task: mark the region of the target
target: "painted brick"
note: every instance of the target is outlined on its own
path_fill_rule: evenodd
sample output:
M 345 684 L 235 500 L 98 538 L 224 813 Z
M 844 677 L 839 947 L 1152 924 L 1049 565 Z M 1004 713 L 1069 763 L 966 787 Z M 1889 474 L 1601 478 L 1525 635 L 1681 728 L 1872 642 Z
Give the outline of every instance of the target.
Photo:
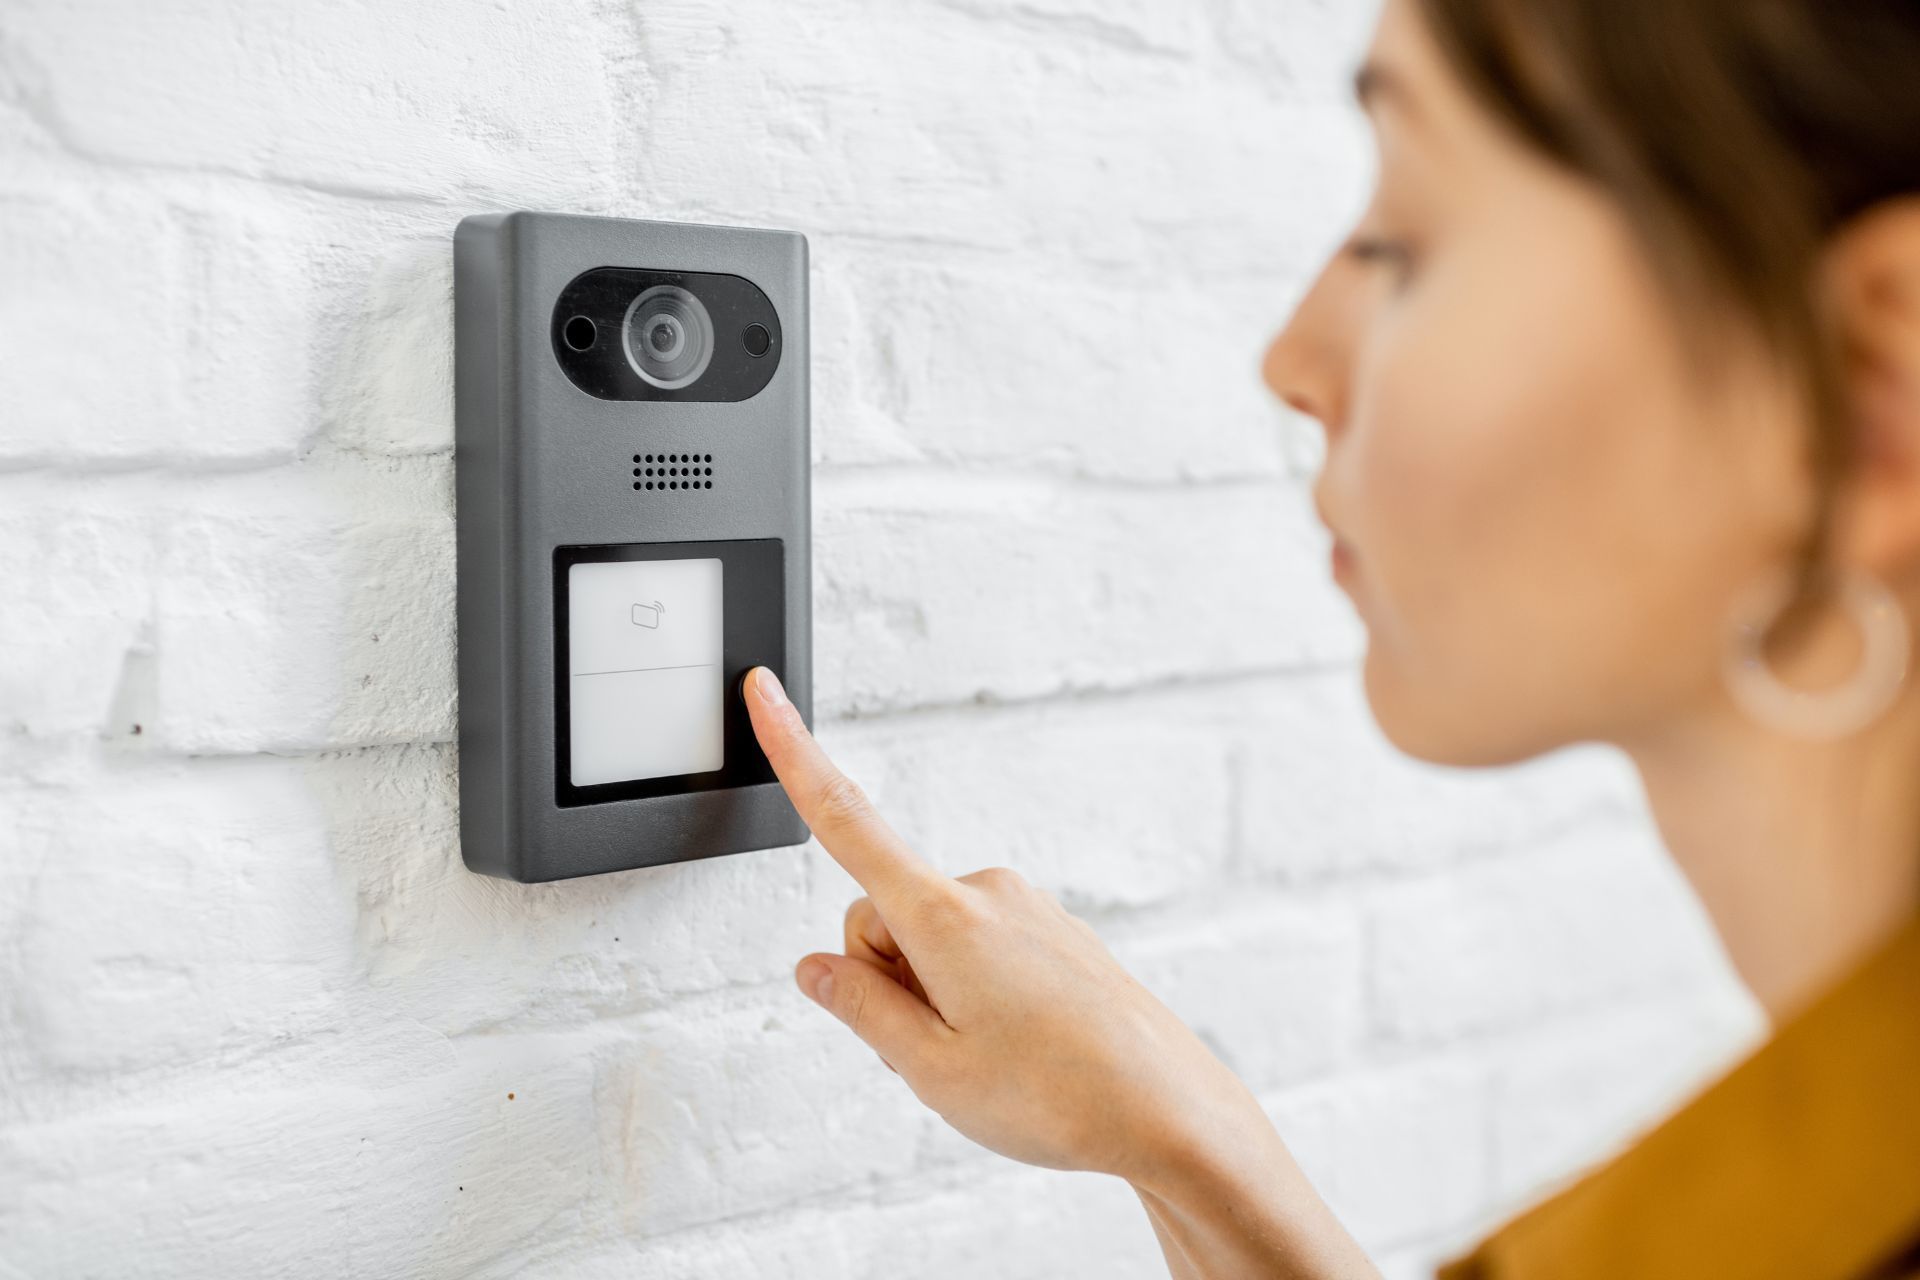
M 103 734 L 129 654 L 150 645 L 152 580 L 157 561 L 152 523 L 141 512 L 123 510 L 83 489 L 51 487 L 22 475 L 0 477 L 0 571 L 11 597 L 0 618 L 0 717 L 10 735 Z
M 1569 749 L 1515 768 L 1453 770 L 1410 759 L 1392 747 L 1369 716 L 1358 669 L 1344 668 L 1265 687 L 1234 731 L 1239 748 L 1236 792 L 1241 862 L 1248 874 L 1294 881 L 1316 881 L 1341 876 L 1419 872 L 1481 853 L 1527 846 L 1562 831 L 1643 812 L 1639 783 L 1621 756 L 1596 748 Z
M 605 1051 L 596 1065 L 595 1096 L 602 1159 L 610 1171 L 626 1229 L 643 1236 L 775 1207 L 801 1195 L 903 1173 L 915 1167 L 917 1132 L 938 1122 L 866 1046 L 790 985 L 775 1000 L 720 1009 L 681 1006 L 666 1014 L 647 1016 L 622 1043 Z
M 1490 1173 L 1487 1086 L 1483 1074 L 1472 1067 L 1442 1063 L 1358 1074 L 1269 1096 L 1266 1108 L 1290 1151 L 1354 1237 L 1368 1250 L 1384 1252 L 1439 1232 L 1468 1215 L 1487 1198 Z
M 1372 1016 L 1376 1035 L 1394 1042 L 1439 1042 L 1478 1031 L 1509 1027 L 1637 994 L 1651 1000 L 1676 989 L 1724 981 L 1724 960 L 1696 903 L 1647 829 L 1639 823 L 1569 833 L 1539 848 L 1464 867 L 1455 873 L 1388 885 L 1375 896 L 1370 908 Z
M 1361 930 L 1351 913 L 1325 904 L 1303 906 L 1241 895 L 1236 903 L 1209 911 L 1202 920 L 1182 928 L 1168 928 L 1140 941 L 1118 939 L 1113 948 L 1117 957 L 1177 1014 L 1255 1091 L 1267 1090 L 1352 1065 L 1362 1029 L 1360 1016 L 1364 955 Z
M 72 1084 L 88 1092 L 147 1070 L 246 1054 L 261 1044 L 325 1032 L 335 1024 L 334 1006 L 356 969 L 352 941 L 335 923 L 351 916 L 351 897 L 334 875 L 322 825 L 292 765 L 262 759 L 215 768 L 176 763 L 128 768 L 84 791 L 46 790 L 16 798 L 12 829 L 18 841 L 17 929 L 9 934 L 14 977 L 7 1000 L 24 1080 L 55 1093 Z M 17 1091 L 14 1102 L 33 1110 L 41 1095 Z
M 443 459 L 375 468 L 348 463 L 326 474 L 265 473 L 211 485 L 189 506 L 168 511 L 158 578 L 155 623 L 161 732 L 170 748 L 196 752 L 288 751 L 413 741 L 448 741 L 454 736 L 453 523 L 445 498 L 451 464 Z
M 740 212 L 750 221 L 793 217 L 870 237 L 946 243 L 996 251 L 1029 247 L 1139 271 L 1234 273 L 1285 262 L 1284 247 L 1327 233 L 1318 212 L 1362 200 L 1368 164 L 1364 136 L 1320 105 L 1285 101 L 1260 77 L 1220 76 L 1215 61 L 1160 46 L 1191 21 L 1187 6 L 1153 5 L 1168 26 L 1127 28 L 1127 18 L 1056 22 L 1057 6 L 864 6 L 841 0 L 805 8 L 758 4 L 749 17 L 709 0 L 676 0 L 640 10 L 642 54 L 659 72 L 640 88 L 638 159 L 640 186 L 674 215 L 700 220 L 716 207 Z
M 206 0 L 140 4 L 93 0 L 78 5 L 39 0 L 18 6 L 12 16 L 5 70 L 24 87 L 39 124 L 66 147 L 101 162 L 209 170 L 351 194 L 511 200 L 531 205 L 605 199 L 611 187 L 616 114 L 605 49 L 633 37 L 618 15 L 590 2 L 477 8 L 439 1 L 365 12 L 320 5 L 269 5 L 238 10 Z
M 1723 987 L 1687 987 L 1670 1003 L 1635 1003 L 1587 1018 L 1581 1026 L 1534 1037 L 1502 1057 L 1492 1070 L 1495 1186 L 1502 1195 L 1517 1200 L 1608 1155 L 1654 1124 L 1757 1044 L 1765 1030 L 1765 1017 L 1729 977 Z
M 823 743 L 861 784 L 897 829 L 936 865 L 954 876 L 992 865 L 1014 865 L 1078 910 L 1147 905 L 1175 897 L 1217 876 L 1230 855 L 1227 760 L 1220 744 L 1193 726 L 1111 708 L 1067 705 L 1000 708 L 988 713 L 904 718 L 823 735 Z M 842 872 L 829 872 L 828 886 L 857 896 L 859 888 Z
M 0 191 L 0 279 L 0 342 L 10 354 L 0 376 L 0 461 L 172 465 L 200 461 L 220 465 L 292 458 L 312 430 L 305 261 L 271 203 L 229 200 L 219 205 L 161 194 L 145 184 L 88 181 L 65 190 Z
M 1241 485 L 1159 492 L 1115 491 L 1042 481 L 1008 480 L 913 486 L 865 475 L 845 483 L 822 483 L 816 550 L 822 711 L 829 715 L 910 705 L 1038 697 L 1073 690 L 1141 684 L 1351 657 L 1358 641 L 1353 613 L 1321 572 L 1324 531 L 1314 522 L 1306 494 L 1291 486 Z
M 9 1125 L 0 1135 L 0 1229 L 12 1263 L 29 1263 L 41 1273 L 80 1277 L 192 1275 L 302 1276 L 318 1270 L 380 1278 L 460 1274 L 540 1233 L 565 1232 L 604 1184 L 597 1163 L 589 1054 L 583 1048 L 536 1063 L 518 1038 L 493 1036 L 447 1045 L 437 1059 L 319 1072 L 315 1078 L 236 1089 L 234 1074 L 208 1074 L 197 1089 L 54 1121 Z M 379 1048 L 381 1038 L 364 1028 L 357 1038 L 364 1050 Z
M 1257 377 L 1261 358 L 1284 313 L 1286 287 L 1270 276 L 1242 282 L 1196 278 L 1175 268 L 1146 283 L 1134 272 L 1071 270 L 1038 256 L 991 257 L 877 247 L 859 240 L 815 239 L 814 268 L 825 284 L 815 318 L 830 337 L 822 370 L 836 397 L 820 460 L 831 465 L 914 463 L 977 469 L 989 475 L 1013 468 L 1142 481 L 1274 478 L 1285 469 L 1283 408 Z M 1192 411 L 1204 396 L 1207 413 Z

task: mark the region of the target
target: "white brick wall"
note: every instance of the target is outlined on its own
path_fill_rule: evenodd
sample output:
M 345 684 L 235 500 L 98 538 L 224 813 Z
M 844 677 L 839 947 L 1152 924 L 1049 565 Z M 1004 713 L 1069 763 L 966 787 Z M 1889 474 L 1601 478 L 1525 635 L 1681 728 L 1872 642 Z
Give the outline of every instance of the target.
M 1312 0 L 580 0 L 359 4 L 11 0 L 0 20 L 0 1207 L 0 1276 L 1116 1277 L 1160 1274 L 1151 1233 L 1122 1185 L 1012 1166 L 956 1137 L 790 983 L 795 958 L 834 941 L 853 884 L 814 846 L 530 889 L 468 875 L 455 840 L 449 233 L 466 212 L 521 206 L 797 228 L 813 242 L 819 732 L 927 853 L 955 873 L 1004 861 L 1059 892 L 1251 1083 L 1341 1212 L 1403 1277 L 1667 1106 L 1756 1029 L 1614 760 L 1580 752 L 1499 774 L 1455 776 L 1397 759 L 1371 728 L 1353 676 L 1361 636 L 1327 575 L 1306 492 L 1318 437 L 1258 386 L 1258 354 L 1364 196 L 1373 155 L 1342 87 L 1373 10 Z

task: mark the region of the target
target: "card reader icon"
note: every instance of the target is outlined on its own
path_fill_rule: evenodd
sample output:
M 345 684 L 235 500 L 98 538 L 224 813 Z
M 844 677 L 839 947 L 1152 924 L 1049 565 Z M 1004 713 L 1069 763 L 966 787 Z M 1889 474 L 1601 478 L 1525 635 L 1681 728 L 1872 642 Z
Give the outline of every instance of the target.
M 650 605 L 635 603 L 631 609 L 631 620 L 634 625 L 650 628 L 658 628 L 665 607 L 657 600 Z

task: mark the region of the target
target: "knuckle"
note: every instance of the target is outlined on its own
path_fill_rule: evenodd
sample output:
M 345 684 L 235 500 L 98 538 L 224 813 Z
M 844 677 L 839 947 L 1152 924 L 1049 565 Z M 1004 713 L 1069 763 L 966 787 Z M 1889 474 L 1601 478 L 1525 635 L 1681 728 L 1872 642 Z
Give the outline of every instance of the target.
M 841 1016 L 848 1027 L 856 1036 L 862 1035 L 862 1025 L 869 998 L 869 985 L 864 981 L 841 984 L 836 982 L 835 995 L 840 1007 Z
M 848 826 L 865 821 L 871 812 L 871 804 L 863 788 L 846 774 L 836 772 L 821 783 L 815 794 L 815 810 L 824 821 L 831 825 Z
M 969 889 L 944 886 L 926 894 L 913 904 L 912 913 L 921 930 L 940 936 L 966 935 L 978 928 L 984 916 L 979 900 Z
M 849 929 L 853 929 L 864 922 L 874 914 L 875 909 L 870 896 L 863 896 L 853 900 L 849 905 L 844 916 L 844 923 Z
M 983 888 L 1005 891 L 1016 891 L 1028 887 L 1028 883 L 1023 875 L 1012 868 L 1004 866 L 992 866 L 981 869 L 961 878 L 966 881 Z

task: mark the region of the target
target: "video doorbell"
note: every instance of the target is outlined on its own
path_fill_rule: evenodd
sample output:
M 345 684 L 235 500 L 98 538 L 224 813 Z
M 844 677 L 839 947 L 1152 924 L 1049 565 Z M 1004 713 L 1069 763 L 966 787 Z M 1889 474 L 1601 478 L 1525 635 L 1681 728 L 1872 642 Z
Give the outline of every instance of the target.
M 768 665 L 811 725 L 808 242 L 783 231 L 522 212 L 466 217 L 455 230 L 456 448 L 461 842 L 465 863 L 476 871 L 529 883 L 803 843 L 809 835 L 757 744 L 741 692 L 750 667 Z

